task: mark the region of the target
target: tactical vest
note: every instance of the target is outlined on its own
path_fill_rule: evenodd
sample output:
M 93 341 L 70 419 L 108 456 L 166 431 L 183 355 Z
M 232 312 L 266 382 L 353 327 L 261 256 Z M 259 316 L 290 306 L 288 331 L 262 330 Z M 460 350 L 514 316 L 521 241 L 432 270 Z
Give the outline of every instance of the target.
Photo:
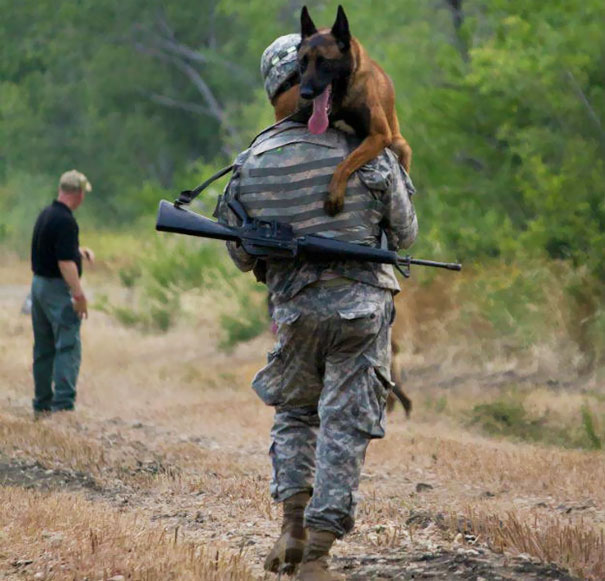
M 235 193 L 249 215 L 267 220 L 274 220 L 291 224 L 296 235 L 314 234 L 345 241 L 375 246 L 379 244 L 381 235 L 380 223 L 383 216 L 383 204 L 380 199 L 382 192 L 365 186 L 363 173 L 373 172 L 370 167 L 353 174 L 348 182 L 343 211 L 334 217 L 327 215 L 324 209 L 324 202 L 328 194 L 328 186 L 336 167 L 349 153 L 353 148 L 344 133 L 332 130 L 317 136 L 309 133 L 305 125 L 285 123 L 258 136 L 251 146 L 239 171 L 238 184 Z M 390 180 L 386 181 L 375 175 L 366 180 L 374 188 L 376 184 L 387 184 Z

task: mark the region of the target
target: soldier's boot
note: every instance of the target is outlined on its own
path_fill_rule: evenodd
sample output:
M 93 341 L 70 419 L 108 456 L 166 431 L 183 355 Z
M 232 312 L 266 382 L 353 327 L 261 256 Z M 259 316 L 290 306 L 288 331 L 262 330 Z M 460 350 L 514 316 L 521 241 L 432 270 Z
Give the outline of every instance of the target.
M 274 573 L 293 573 L 296 565 L 302 561 L 305 544 L 304 513 L 305 508 L 311 497 L 310 492 L 302 492 L 294 495 L 283 502 L 283 518 L 280 536 L 269 553 L 265 560 L 264 569 Z
M 344 581 L 346 577 L 338 573 L 329 570 L 328 563 L 329 552 L 336 538 L 334 533 L 327 531 L 322 531 L 309 528 L 307 531 L 307 541 L 302 562 L 298 570 L 296 581 Z

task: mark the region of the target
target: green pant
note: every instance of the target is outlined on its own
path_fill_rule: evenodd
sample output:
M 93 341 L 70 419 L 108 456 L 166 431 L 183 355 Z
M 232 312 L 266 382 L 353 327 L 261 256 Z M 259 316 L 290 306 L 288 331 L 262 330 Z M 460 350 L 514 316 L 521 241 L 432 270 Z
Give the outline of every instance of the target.
M 81 359 L 80 320 L 73 308 L 69 287 L 62 278 L 48 278 L 35 275 L 32 284 L 32 318 L 34 337 L 33 362 L 33 373 L 35 385 L 34 410 L 39 411 L 51 410 L 56 411 L 73 409 L 76 395 L 76 385 Z

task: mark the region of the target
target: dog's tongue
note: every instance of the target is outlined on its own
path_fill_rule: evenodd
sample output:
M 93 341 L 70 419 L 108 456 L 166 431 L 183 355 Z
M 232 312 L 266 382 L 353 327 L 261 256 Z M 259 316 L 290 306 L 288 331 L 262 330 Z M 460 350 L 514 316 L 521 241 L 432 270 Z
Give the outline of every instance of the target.
M 330 84 L 318 97 L 313 100 L 313 112 L 308 122 L 308 128 L 310 132 L 317 135 L 325 132 L 329 126 L 328 111 L 329 100 L 331 91 Z

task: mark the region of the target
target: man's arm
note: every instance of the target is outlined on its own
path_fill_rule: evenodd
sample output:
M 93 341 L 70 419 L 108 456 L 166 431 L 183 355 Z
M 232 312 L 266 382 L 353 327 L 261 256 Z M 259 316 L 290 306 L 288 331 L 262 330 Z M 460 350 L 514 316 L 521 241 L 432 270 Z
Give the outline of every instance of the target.
M 387 237 L 389 248 L 395 250 L 404 249 L 410 247 L 416 239 L 418 231 L 418 223 L 412 199 L 415 189 L 410 179 L 393 156 L 389 156 L 392 161 L 392 180 L 383 201 L 385 205 L 384 210 L 385 214 L 382 225 Z
M 63 278 L 71 290 L 74 307 L 80 318 L 87 318 L 88 314 L 87 309 L 87 302 L 80 283 L 79 274 L 75 253 L 80 253 L 78 242 L 78 236 L 77 225 L 72 221 L 64 221 L 61 225 L 55 244 L 55 253 L 60 271 Z
M 74 302 L 74 309 L 81 318 L 88 318 L 87 304 L 87 300 L 82 289 L 77 268 L 75 261 L 65 260 L 59 260 L 58 265 L 63 278 L 70 288 Z
M 238 179 L 238 169 L 234 169 L 234 174 L 224 191 L 223 195 L 219 201 L 216 211 L 216 215 L 219 222 L 231 226 L 241 226 L 240 221 L 228 205 L 229 201 L 233 198 Z M 257 263 L 257 259 L 249 254 L 236 242 L 226 241 L 227 249 L 231 258 L 237 267 L 243 272 L 247 272 L 253 269 Z M 247 157 L 247 150 L 239 155 L 235 163 L 236 166 L 241 165 Z

